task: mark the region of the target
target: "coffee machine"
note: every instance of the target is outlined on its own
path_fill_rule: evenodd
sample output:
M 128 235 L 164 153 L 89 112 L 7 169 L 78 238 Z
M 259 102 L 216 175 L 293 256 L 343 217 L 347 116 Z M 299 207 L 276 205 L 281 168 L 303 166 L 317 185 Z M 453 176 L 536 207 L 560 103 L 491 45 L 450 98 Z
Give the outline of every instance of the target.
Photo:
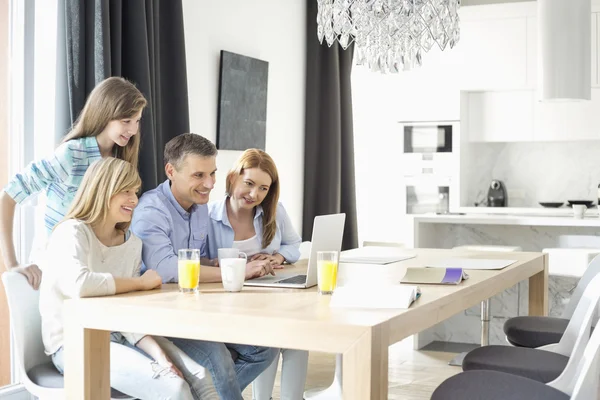
M 505 186 L 503 182 L 499 180 L 492 180 L 492 181 L 488 190 L 487 199 L 487 207 L 506 207 L 508 198 L 507 197 L 507 192 Z

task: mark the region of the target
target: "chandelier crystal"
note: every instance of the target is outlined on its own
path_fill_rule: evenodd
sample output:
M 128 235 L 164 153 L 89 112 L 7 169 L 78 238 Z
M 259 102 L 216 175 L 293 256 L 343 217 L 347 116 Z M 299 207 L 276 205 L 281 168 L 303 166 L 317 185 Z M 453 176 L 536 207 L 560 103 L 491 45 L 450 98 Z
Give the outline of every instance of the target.
M 436 43 L 442 51 L 448 46 L 452 49 L 459 40 L 460 34 L 458 10 L 460 6 L 460 0 L 318 0 L 317 35 L 320 42 L 326 41 L 330 47 L 337 40 L 344 50 L 352 43 L 355 43 L 357 65 L 367 65 L 372 71 L 397 73 L 401 70 L 409 70 L 414 67 L 422 65 L 422 54 L 429 51 Z

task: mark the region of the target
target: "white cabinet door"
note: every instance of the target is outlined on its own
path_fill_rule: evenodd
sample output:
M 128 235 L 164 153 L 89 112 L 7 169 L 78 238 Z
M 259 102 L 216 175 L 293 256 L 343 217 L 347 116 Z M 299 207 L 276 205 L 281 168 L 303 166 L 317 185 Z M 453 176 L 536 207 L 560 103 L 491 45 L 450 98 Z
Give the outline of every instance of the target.
M 600 139 L 600 88 L 592 88 L 592 101 L 568 102 L 535 102 L 535 130 L 534 137 L 535 141 L 562 141 L 585 140 L 596 140 Z
M 532 141 L 534 128 L 533 119 L 533 112 L 534 92 L 530 90 L 518 90 L 520 91 L 472 92 L 467 94 L 467 130 L 468 140 L 472 142 L 509 142 Z
M 537 17 L 529 17 L 527 20 L 527 87 L 534 88 L 538 87 L 538 44 L 537 21 Z M 598 45 L 599 41 L 598 20 L 600 17 L 600 13 L 592 13 L 591 20 L 591 63 L 592 61 L 591 70 L 591 83 L 592 87 L 600 87 L 600 80 L 598 74 Z
M 525 88 L 527 81 L 527 17 L 512 18 L 473 20 L 461 21 L 461 38 L 458 46 L 463 55 L 464 65 L 462 76 L 462 87 L 466 90 L 491 90 Z

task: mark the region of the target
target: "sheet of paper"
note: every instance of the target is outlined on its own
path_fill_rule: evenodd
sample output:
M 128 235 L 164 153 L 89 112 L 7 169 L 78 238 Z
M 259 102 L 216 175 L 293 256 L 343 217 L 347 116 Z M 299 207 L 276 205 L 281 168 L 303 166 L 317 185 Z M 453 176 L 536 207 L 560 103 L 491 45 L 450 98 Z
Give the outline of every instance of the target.
M 330 307 L 362 308 L 385 309 L 404 309 L 409 308 L 419 291 L 418 286 L 398 285 L 379 285 L 372 287 L 366 287 L 362 285 L 349 285 L 336 288 L 334 293 L 330 302 Z
M 491 259 L 469 258 L 451 258 L 449 259 L 441 260 L 437 262 L 427 263 L 425 267 L 446 268 L 460 268 L 470 270 L 499 270 L 511 265 L 518 260 L 502 259 Z
M 354 249 L 341 252 L 340 257 L 340 263 L 354 263 L 377 264 L 387 264 L 397 262 L 417 257 L 414 253 L 408 252 L 404 248 L 373 246 L 368 246 L 360 248 Z

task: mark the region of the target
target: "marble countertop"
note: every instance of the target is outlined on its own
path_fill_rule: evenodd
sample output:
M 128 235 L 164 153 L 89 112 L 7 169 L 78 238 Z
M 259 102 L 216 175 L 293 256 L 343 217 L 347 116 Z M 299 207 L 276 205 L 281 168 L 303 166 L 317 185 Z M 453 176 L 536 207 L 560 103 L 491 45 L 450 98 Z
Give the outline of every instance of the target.
M 414 223 L 465 224 L 498 225 L 546 226 L 585 227 L 600 227 L 600 217 L 597 215 L 589 215 L 582 219 L 575 219 L 572 214 L 552 215 L 500 214 L 451 214 L 431 214 L 413 215 Z

